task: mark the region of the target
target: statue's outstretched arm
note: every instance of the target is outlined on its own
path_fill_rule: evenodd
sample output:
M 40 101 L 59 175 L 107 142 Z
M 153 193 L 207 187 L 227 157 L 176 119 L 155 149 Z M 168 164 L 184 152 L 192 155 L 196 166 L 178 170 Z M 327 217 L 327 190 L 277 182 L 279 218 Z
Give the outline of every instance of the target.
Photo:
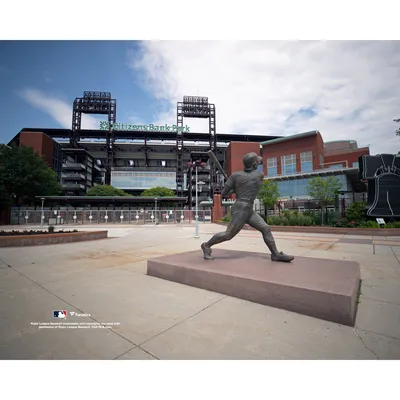
M 227 197 L 230 193 L 234 192 L 234 178 L 232 174 L 225 183 L 223 190 L 221 194 L 221 197 Z

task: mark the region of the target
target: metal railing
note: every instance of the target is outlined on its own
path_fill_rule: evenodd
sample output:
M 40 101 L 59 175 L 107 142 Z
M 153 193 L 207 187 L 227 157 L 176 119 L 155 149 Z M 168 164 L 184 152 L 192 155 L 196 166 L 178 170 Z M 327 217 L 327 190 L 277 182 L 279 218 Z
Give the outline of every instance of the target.
M 64 210 L 43 210 L 43 215 L 41 210 L 27 209 L 13 209 L 11 212 L 11 225 L 21 225 L 26 224 L 41 225 L 43 217 L 43 226 L 55 225 L 115 224 L 130 224 L 134 225 L 159 224 L 190 224 L 195 222 L 195 210 L 171 210 L 158 209 L 125 210 L 98 210 L 82 209 L 76 210 L 72 209 Z M 211 223 L 211 209 L 198 210 L 199 223 Z

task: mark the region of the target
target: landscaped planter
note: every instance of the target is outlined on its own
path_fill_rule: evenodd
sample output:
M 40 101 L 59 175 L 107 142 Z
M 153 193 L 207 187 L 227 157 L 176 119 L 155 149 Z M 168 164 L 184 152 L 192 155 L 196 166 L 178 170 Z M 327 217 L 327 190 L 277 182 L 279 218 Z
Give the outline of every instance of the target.
M 5 230 L 0 231 L 0 237 L 21 236 L 32 236 L 52 234 L 60 233 L 61 234 L 70 233 L 74 233 L 79 232 L 78 230 L 74 229 L 75 230 L 66 231 L 62 230 L 54 231 L 56 230 L 51 231 L 47 230 L 29 230 L 31 231 L 25 230 L 23 231 L 19 230 L 3 231 Z
M 275 226 L 271 225 L 270 227 L 272 231 L 279 232 L 287 232 L 310 233 L 335 234 L 367 235 L 365 236 L 400 236 L 400 228 L 338 228 L 334 227 L 314 226 Z M 251 226 L 245 225 L 243 229 L 246 230 L 255 230 Z M 218 222 L 218 224 L 226 226 L 228 225 L 228 223 L 222 222 Z
M 0 236 L 0 247 L 17 247 L 41 245 L 68 243 L 84 241 L 104 239 L 109 235 L 107 230 L 102 231 L 90 231 L 54 233 L 27 235 L 20 235 Z

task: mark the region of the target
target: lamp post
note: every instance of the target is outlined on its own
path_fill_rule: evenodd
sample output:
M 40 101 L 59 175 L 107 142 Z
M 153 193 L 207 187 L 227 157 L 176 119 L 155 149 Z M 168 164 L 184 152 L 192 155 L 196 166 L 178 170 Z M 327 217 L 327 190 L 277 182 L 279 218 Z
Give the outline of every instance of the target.
M 45 198 L 42 197 L 41 200 L 42 204 L 41 205 L 41 226 L 43 226 L 44 218 L 44 204 Z
M 188 166 L 192 168 L 194 167 L 195 169 L 195 231 L 194 238 L 200 238 L 199 233 L 198 209 L 198 169 L 199 167 L 204 168 L 206 164 L 199 160 L 196 161 L 188 164 Z
M 155 214 L 154 218 L 155 226 L 157 225 L 157 200 L 159 199 L 155 198 Z
M 195 196 L 196 194 L 195 203 L 195 233 L 194 237 L 197 238 L 199 238 L 199 230 L 198 211 L 198 167 L 199 166 L 195 165 Z

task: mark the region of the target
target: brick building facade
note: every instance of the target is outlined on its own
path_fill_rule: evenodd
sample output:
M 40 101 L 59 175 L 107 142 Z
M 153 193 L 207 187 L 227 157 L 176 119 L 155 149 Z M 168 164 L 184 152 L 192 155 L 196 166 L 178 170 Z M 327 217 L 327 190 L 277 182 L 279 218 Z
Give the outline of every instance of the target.
M 369 147 L 357 148 L 357 142 L 352 140 L 328 142 L 324 143 L 322 136 L 318 130 L 299 134 L 267 141 L 262 143 L 250 142 L 231 142 L 226 151 L 226 172 L 230 175 L 235 172 L 243 169 L 242 159 L 244 155 L 250 152 L 254 152 L 262 156 L 263 160 L 263 171 L 266 177 L 283 176 L 315 171 L 322 169 L 358 168 L 358 161 L 360 156 L 370 154 Z
M 226 171 L 229 176 L 235 172 L 243 169 L 243 162 L 242 160 L 244 155 L 251 152 L 255 152 L 256 154 L 260 155 L 261 151 L 260 143 L 256 142 L 231 142 L 226 150 L 226 154 L 225 158 L 226 162 Z
M 31 147 L 34 151 L 39 153 L 43 158 L 49 166 L 50 168 L 54 168 L 54 163 L 53 159 L 54 155 L 54 140 L 48 136 L 41 132 L 30 132 L 24 131 L 20 133 L 20 146 Z
M 351 141 L 337 141 L 329 142 L 325 144 L 325 167 L 329 167 L 331 165 L 339 165 L 345 168 L 358 167 L 359 157 L 370 154 L 368 147 L 358 148 L 357 142 L 349 140 Z
M 61 178 L 62 160 L 62 150 L 61 145 L 49 136 L 42 132 L 21 131 L 19 135 L 18 145 L 21 146 L 31 147 L 34 151 L 39 153 L 43 158 L 50 168 L 52 168 L 56 173 L 57 179 L 59 182 Z
M 264 174 L 269 177 L 302 173 L 315 171 L 321 169 L 346 168 L 358 167 L 358 160 L 360 156 L 370 154 L 368 147 L 358 148 L 356 141 L 341 141 L 324 143 L 322 136 L 318 130 L 272 140 L 262 143 L 262 153 L 264 168 Z
M 262 143 L 262 154 L 264 169 L 265 176 L 271 176 L 293 174 L 307 170 L 308 171 L 319 169 L 324 160 L 324 143 L 321 135 L 318 131 L 314 131 L 277 139 L 271 140 L 267 145 L 267 141 Z
M 266 179 L 277 180 L 281 200 L 289 199 L 300 200 L 310 199 L 308 185 L 311 178 L 318 176 L 324 177 L 334 174 L 340 183 L 340 198 L 351 201 L 357 198 L 356 193 L 363 194 L 366 190 L 365 182 L 361 181 L 359 175 L 358 160 L 361 155 L 369 155 L 369 148 L 358 148 L 357 143 L 351 140 L 344 141 L 324 142 L 319 131 L 312 131 L 276 139 L 261 143 L 262 147 L 261 153 L 263 160 L 263 169 Z

